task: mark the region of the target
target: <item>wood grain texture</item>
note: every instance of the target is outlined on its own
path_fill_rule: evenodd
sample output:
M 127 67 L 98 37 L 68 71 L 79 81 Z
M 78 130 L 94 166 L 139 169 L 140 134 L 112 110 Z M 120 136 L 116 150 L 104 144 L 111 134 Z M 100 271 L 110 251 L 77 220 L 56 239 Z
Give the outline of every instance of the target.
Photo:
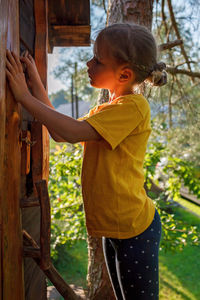
M 54 46 L 59 46 L 63 47 L 72 46 L 90 46 L 90 0 L 60 0 L 56 1 L 52 0 L 49 0 L 48 18 L 49 26 L 49 52 L 52 52 Z
M 35 40 L 35 23 L 34 12 L 33 1 L 31 0 L 23 1 L 25 0 L 19 0 L 20 24 L 20 52 L 21 52 L 28 49 L 32 56 L 34 54 Z
M 52 25 L 51 28 L 51 33 L 50 42 L 51 46 L 67 47 L 76 46 L 89 46 L 90 44 L 90 26 L 86 25 L 77 26 L 61 25 Z
M 2 258 L 3 256 L 1 269 L 2 271 L 3 283 L 1 289 L 2 299 L 10 300 L 13 299 L 13 292 L 14 290 L 16 300 L 24 300 L 23 262 L 22 255 L 22 244 L 21 221 L 20 207 L 19 203 L 20 185 L 20 168 L 21 158 L 19 138 L 20 133 L 21 111 L 20 106 L 15 102 L 8 85 L 5 88 L 5 82 L 1 88 L 3 88 L 6 101 L 5 102 L 5 111 L 0 111 L 5 124 L 3 130 L 5 134 L 4 137 L 3 170 L 1 170 L 1 176 L 2 183 L 1 196 L 2 230 L 1 240 Z M 4 38 L 4 42 L 1 46 L 4 53 L 4 60 L 6 47 L 19 54 L 19 24 L 18 1 L 12 0 L 3 0 L 0 2 L 2 14 L 0 21 L 0 25 L 6 30 Z M 5 66 L 1 65 L 1 72 L 5 77 Z M 4 9 L 2 12 L 2 5 Z
M 40 266 L 42 270 L 47 270 L 50 266 L 51 262 L 50 255 L 50 231 L 51 223 L 50 206 L 50 202 L 49 198 L 47 185 L 46 180 L 42 180 L 40 181 L 35 183 L 40 203 L 41 214 L 40 229 L 40 243 L 41 255 Z
M 47 7 L 47 0 L 34 0 L 35 16 L 36 39 L 35 40 L 35 61 L 43 84 L 47 89 L 47 63 L 48 41 L 48 30 Z M 49 166 L 49 135 L 47 129 L 35 120 L 31 126 L 31 132 L 32 140 L 36 141 L 36 144 L 32 148 L 32 172 L 33 182 L 36 182 L 42 179 L 46 179 L 48 182 Z M 37 193 L 35 189 L 35 196 Z
M 2 300 L 2 274 L 2 241 L 3 243 L 2 237 L 3 233 L 2 232 L 2 226 L 3 222 L 2 217 L 3 217 L 2 212 L 2 206 L 4 197 L 3 192 L 3 171 L 4 173 L 3 166 L 4 151 L 5 137 L 5 121 L 6 117 L 5 84 L 5 54 L 6 46 L 7 28 L 8 26 L 6 17 L 8 16 L 8 7 L 9 9 L 8 1 L 1 1 L 0 4 L 0 33 L 1 31 L 0 40 L 0 57 L 3 59 L 0 59 L 0 300 Z
M 88 0 L 56 0 L 58 1 L 52 0 L 48 0 L 49 6 L 49 22 L 53 25 L 57 24 L 58 25 L 76 25 L 74 26 L 81 25 L 89 25 L 90 23 L 90 1 Z

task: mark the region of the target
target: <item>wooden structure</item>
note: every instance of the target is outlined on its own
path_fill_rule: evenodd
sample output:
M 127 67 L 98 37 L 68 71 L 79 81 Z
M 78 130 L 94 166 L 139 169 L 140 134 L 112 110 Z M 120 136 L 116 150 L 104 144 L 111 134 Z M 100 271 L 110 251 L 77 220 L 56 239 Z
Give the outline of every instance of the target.
M 49 265 L 45 265 L 49 260 L 49 253 L 43 247 L 42 242 L 45 228 L 45 223 L 42 226 L 41 209 L 39 205 L 40 191 L 45 182 L 40 180 L 48 180 L 48 155 L 49 139 L 47 130 L 24 109 L 15 102 L 6 82 L 5 73 L 5 59 L 6 47 L 19 55 L 26 49 L 34 56 L 43 84 L 47 88 L 47 53 L 52 52 L 53 46 L 85 46 L 90 44 L 90 23 L 89 0 L 0 0 L 0 130 L 0 300 L 25 300 L 46 299 L 46 283 L 45 276 L 41 269 L 51 272 L 52 269 L 48 269 Z M 29 257 L 24 258 L 23 253 L 29 256 L 31 251 L 36 253 L 34 260 Z M 46 256 L 46 261 L 40 260 L 38 265 L 37 258 L 41 259 L 41 252 L 42 257 Z M 23 231 L 26 247 L 23 251 Z M 41 181 L 36 191 L 35 182 Z M 27 245 L 31 245 L 32 249 L 28 249 Z M 40 225 L 43 230 L 40 234 Z

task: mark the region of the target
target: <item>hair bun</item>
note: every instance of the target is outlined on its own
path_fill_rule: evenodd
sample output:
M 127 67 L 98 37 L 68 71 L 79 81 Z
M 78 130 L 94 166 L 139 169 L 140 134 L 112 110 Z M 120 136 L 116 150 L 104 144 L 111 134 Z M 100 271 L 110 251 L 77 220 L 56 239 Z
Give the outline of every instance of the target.
M 153 67 L 153 71 L 158 71 L 156 70 L 162 71 L 166 69 L 166 64 L 163 62 L 160 62 L 156 63 Z
M 165 70 L 166 68 L 166 64 L 163 62 L 158 62 L 160 63 L 157 63 L 153 66 L 153 70 L 151 72 L 149 78 L 148 76 L 148 81 L 152 83 L 153 86 L 162 86 L 166 84 L 167 82 L 167 74 Z

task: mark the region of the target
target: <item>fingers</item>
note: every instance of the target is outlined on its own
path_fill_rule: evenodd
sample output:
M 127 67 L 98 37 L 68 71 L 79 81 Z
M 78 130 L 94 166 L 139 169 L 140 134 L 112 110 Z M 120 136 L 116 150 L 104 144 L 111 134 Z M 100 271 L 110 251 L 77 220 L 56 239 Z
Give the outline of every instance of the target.
M 12 74 L 15 73 L 23 72 L 22 66 L 17 55 L 16 54 L 12 52 L 12 53 L 8 50 L 6 50 L 7 60 L 6 59 L 6 64 L 9 69 L 9 70 Z
M 27 50 L 23 52 L 21 58 L 20 56 L 20 60 L 28 64 L 29 62 L 34 63 L 35 63 L 34 59 L 33 58 L 29 53 Z
M 12 81 L 12 75 L 8 69 L 6 69 L 6 75 L 10 82 L 11 79 Z
M 17 65 L 20 72 L 23 72 L 23 69 L 20 61 L 18 56 L 13 52 L 12 53 L 12 54 L 15 59 L 15 61 Z

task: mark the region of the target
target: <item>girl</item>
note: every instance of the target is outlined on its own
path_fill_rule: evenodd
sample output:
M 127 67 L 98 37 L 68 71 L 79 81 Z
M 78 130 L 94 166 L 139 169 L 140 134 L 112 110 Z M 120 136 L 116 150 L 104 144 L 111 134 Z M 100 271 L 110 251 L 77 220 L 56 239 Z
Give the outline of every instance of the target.
M 87 230 L 90 235 L 96 237 L 102 237 L 104 254 L 106 263 L 116 299 L 155 300 L 159 299 L 158 260 L 159 245 L 161 234 L 161 225 L 159 215 L 151 199 L 147 197 L 144 188 L 143 162 L 148 138 L 151 130 L 150 125 L 150 109 L 147 101 L 142 95 L 135 92 L 139 84 L 147 80 L 156 85 L 162 85 L 166 83 L 165 65 L 156 61 L 157 51 L 155 41 L 151 33 L 144 27 L 133 24 L 114 24 L 103 29 L 98 35 L 94 47 L 94 56 L 87 64 L 90 82 L 93 87 L 108 89 L 110 94 L 109 102 L 95 107 L 81 120 L 76 120 L 55 111 L 40 80 L 33 58 L 29 55 L 20 59 L 26 66 L 29 78 L 28 83 L 32 93 L 28 90 L 20 60 L 14 53 L 7 52 L 7 64 L 6 74 L 15 99 L 19 102 L 35 117 L 47 127 L 51 135 L 56 141 L 74 143 L 84 141 L 84 155 L 82 173 L 82 188 L 86 220 Z

